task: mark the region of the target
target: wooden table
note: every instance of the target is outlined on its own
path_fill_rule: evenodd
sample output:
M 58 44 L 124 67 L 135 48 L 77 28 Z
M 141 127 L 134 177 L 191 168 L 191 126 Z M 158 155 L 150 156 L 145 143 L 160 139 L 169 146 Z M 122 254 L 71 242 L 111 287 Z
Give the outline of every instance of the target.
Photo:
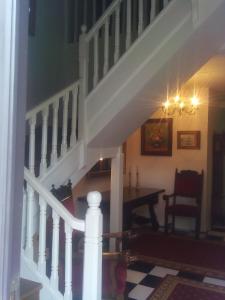
M 164 189 L 148 188 L 141 188 L 137 189 L 124 187 L 123 192 L 123 229 L 126 230 L 131 228 L 132 222 L 132 210 L 136 208 L 144 205 L 148 205 L 149 209 L 150 217 L 150 221 L 154 230 L 158 230 L 159 224 L 154 210 L 154 206 L 158 203 L 159 194 L 164 192 Z M 110 195 L 110 191 L 101 192 L 102 196 L 101 208 L 103 212 L 109 211 Z M 86 197 L 79 197 L 78 200 L 82 201 L 86 200 Z

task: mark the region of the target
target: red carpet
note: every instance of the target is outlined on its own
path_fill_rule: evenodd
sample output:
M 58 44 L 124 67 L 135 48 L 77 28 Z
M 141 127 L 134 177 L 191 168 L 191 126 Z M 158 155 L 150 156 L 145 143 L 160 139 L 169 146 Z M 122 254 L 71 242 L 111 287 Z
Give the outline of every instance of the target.
M 153 293 L 148 299 L 149 300 L 188 300 L 225 300 L 225 288 L 223 287 L 213 285 L 195 281 L 175 276 L 167 275 L 160 285 Z
M 140 258 L 146 261 L 164 266 L 171 267 L 182 270 L 199 272 L 205 275 L 207 275 L 225 278 L 225 243 L 203 240 L 196 240 L 191 238 L 168 235 L 161 233 L 156 233 L 148 232 L 141 235 L 133 242 L 131 243 L 129 247 L 132 251 L 140 256 Z

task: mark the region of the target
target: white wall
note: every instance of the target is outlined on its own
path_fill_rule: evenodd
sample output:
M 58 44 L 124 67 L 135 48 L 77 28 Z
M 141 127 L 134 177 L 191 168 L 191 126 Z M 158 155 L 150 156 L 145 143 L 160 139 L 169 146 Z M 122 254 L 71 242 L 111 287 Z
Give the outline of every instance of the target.
M 199 92 L 199 96 L 201 100 L 201 107 L 195 116 L 185 116 L 173 118 L 173 138 L 172 155 L 171 157 L 167 156 L 166 157 L 160 156 L 145 156 L 141 155 L 141 138 L 140 129 L 138 129 L 127 139 L 127 170 L 126 183 L 127 185 L 129 169 L 131 170 L 132 176 L 132 183 L 135 187 L 135 174 L 137 166 L 139 171 L 140 185 L 142 187 L 149 187 L 164 188 L 167 193 L 171 193 L 173 189 L 175 169 L 191 169 L 199 171 L 204 170 L 205 183 L 207 176 L 207 146 L 208 124 L 208 89 L 201 89 Z M 201 146 L 200 150 L 177 150 L 177 130 L 201 130 Z M 161 196 L 156 212 L 161 226 L 164 225 L 164 204 Z M 206 231 L 206 184 L 204 190 L 202 220 L 202 230 Z M 178 227 L 185 228 L 192 226 L 194 223 L 187 219 L 186 222 L 180 222 L 177 220 Z M 151 116 L 151 118 L 160 118 L 164 116 L 160 109 Z

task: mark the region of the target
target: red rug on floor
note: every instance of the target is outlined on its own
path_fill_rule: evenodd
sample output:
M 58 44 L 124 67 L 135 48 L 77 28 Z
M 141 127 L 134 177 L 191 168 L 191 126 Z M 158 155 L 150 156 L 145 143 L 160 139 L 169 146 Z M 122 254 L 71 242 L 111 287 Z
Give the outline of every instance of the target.
M 136 239 L 130 243 L 129 247 L 133 253 L 138 254 L 142 260 L 152 263 L 168 267 L 170 267 L 182 270 L 198 272 L 205 275 L 219 277 L 225 279 L 225 242 L 218 242 L 203 240 L 196 240 L 192 238 L 182 237 L 171 235 L 166 235 L 162 233 L 147 232 L 142 234 Z
M 194 281 L 187 279 L 175 276 L 167 275 L 163 280 L 159 287 L 158 287 L 148 299 L 149 300 L 207 300 L 225 300 L 225 288 L 218 286 L 201 282 Z

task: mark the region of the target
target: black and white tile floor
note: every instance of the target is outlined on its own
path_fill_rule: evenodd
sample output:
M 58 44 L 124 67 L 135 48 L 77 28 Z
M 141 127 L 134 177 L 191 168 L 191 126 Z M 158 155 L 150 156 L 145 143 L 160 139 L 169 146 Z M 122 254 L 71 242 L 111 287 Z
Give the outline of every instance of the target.
M 128 295 L 128 300 L 145 300 L 151 295 L 155 288 L 157 288 L 162 280 L 166 275 L 171 275 L 178 276 L 194 280 L 200 281 L 217 285 L 224 286 L 225 288 L 225 280 L 218 279 L 210 277 L 203 276 L 195 273 L 185 272 L 177 270 L 157 266 L 139 261 L 137 261 L 129 266 L 127 276 L 126 294 Z

